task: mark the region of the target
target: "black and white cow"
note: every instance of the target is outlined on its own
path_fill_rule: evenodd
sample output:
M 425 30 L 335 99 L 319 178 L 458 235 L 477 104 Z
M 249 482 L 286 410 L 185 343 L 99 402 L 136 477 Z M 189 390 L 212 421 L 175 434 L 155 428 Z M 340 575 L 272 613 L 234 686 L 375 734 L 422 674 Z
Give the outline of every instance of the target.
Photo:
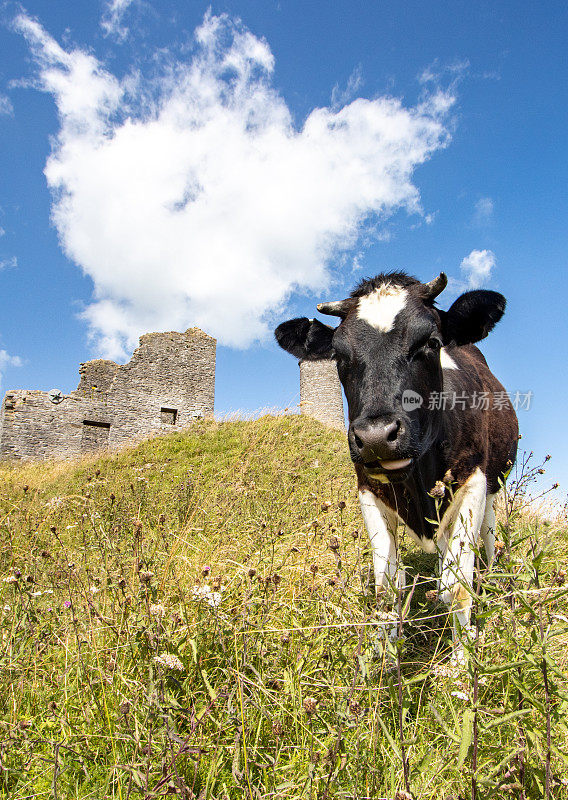
M 457 657 L 461 655 L 455 629 L 469 627 L 475 546 L 480 533 L 490 562 L 494 554 L 494 499 L 515 458 L 518 438 L 517 418 L 505 390 L 489 369 L 482 353 L 472 344 L 484 338 L 504 314 L 506 298 L 493 291 L 471 291 L 461 295 L 446 312 L 435 307 L 435 299 L 448 283 L 444 273 L 426 285 L 402 272 L 390 272 L 362 281 L 345 301 L 318 304 L 319 313 L 340 317 L 341 321 L 336 329 L 305 317 L 280 324 L 275 333 L 279 345 L 299 359 L 335 359 L 348 404 L 349 416 L 348 444 L 358 480 L 361 509 L 371 543 L 376 587 L 379 592 L 386 579 L 397 580 L 397 531 L 402 526 L 428 552 L 438 551 L 440 560 L 440 597 L 454 612 L 454 643 Z

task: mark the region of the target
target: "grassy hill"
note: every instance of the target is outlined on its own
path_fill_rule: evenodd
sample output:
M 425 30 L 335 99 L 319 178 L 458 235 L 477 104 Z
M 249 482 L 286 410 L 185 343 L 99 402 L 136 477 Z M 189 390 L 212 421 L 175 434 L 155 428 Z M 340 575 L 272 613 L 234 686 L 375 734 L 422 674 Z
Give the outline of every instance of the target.
M 543 525 L 524 510 L 522 480 L 502 525 L 503 555 L 477 589 L 478 642 L 469 645 L 471 665 L 458 676 L 447 669 L 451 625 L 444 609 L 426 599 L 436 562 L 403 540 L 401 550 L 415 592 L 377 604 L 370 581 L 371 564 L 344 437 L 302 417 L 265 417 L 251 422 L 198 422 L 190 431 L 148 441 L 132 449 L 76 462 L 0 466 L 0 796 L 13 799 L 46 798 L 225 798 L 403 798 L 408 788 L 413 798 L 568 797 L 565 728 L 568 627 L 563 568 L 567 536 L 562 524 Z M 384 646 L 376 636 L 390 602 L 406 621 L 399 644 Z

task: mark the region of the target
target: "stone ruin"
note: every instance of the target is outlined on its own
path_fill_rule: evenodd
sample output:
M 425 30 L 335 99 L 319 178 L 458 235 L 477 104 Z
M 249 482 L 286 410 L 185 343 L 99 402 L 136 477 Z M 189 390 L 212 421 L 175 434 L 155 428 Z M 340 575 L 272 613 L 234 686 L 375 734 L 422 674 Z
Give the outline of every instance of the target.
M 299 364 L 300 372 L 300 413 L 313 417 L 327 426 L 341 430 L 345 430 L 344 412 L 341 386 L 335 360 L 301 360 Z
M 216 340 L 196 327 L 183 332 L 150 333 L 143 335 L 129 362 L 121 366 L 110 360 L 97 359 L 81 364 L 79 385 L 75 391 L 65 395 L 58 391 L 12 390 L 6 392 L 0 411 L 0 459 L 24 459 L 69 458 L 106 448 L 117 449 L 145 438 L 189 426 L 193 419 L 212 416 L 214 409 Z M 331 427 L 344 429 L 343 402 L 335 361 L 300 361 L 300 411 Z
M 79 386 L 67 396 L 55 391 L 13 390 L 5 394 L 0 415 L 0 459 L 16 459 L 69 458 L 103 448 L 118 448 L 150 436 L 169 431 L 174 427 L 187 427 L 194 418 L 213 415 L 214 403 L 216 340 L 196 327 L 184 332 L 150 333 L 143 335 L 130 361 L 122 366 L 108 360 L 87 361 L 81 365 Z

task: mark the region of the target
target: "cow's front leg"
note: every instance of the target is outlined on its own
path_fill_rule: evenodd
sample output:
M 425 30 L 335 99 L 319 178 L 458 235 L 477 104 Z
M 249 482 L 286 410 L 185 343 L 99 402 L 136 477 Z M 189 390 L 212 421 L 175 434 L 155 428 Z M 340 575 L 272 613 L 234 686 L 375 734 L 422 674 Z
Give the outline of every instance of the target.
M 376 592 L 378 596 L 393 583 L 400 586 L 404 583 L 404 571 L 398 568 L 397 561 L 396 534 L 396 515 L 369 490 L 360 490 L 359 497 L 362 513 L 371 544 Z M 382 611 L 379 616 L 380 624 L 377 640 L 379 646 L 378 653 L 382 652 L 384 640 L 388 637 L 393 642 L 398 636 L 398 625 L 396 613 L 392 611 Z M 387 653 L 387 661 L 391 666 L 394 662 L 392 653 Z
M 487 490 L 486 479 L 482 471 L 478 468 L 458 491 L 452 507 L 448 510 L 449 520 L 443 531 L 439 543 L 441 550 L 440 599 L 445 602 L 453 613 L 453 630 L 454 660 L 462 664 L 465 659 L 463 643 L 463 634 L 469 635 L 475 555 L 475 548 L 484 516 Z
M 369 536 L 371 547 L 375 580 L 375 588 L 378 595 L 386 587 L 389 581 L 397 581 L 396 530 L 396 515 L 368 489 L 364 489 L 359 492 L 359 499 L 364 522 Z M 398 579 L 399 584 L 401 580 L 400 573 Z

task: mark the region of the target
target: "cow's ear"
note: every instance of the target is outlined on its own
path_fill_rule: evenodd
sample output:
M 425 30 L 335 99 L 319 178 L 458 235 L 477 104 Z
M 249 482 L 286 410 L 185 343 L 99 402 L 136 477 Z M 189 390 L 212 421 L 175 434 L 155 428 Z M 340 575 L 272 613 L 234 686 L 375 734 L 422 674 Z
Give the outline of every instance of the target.
M 335 329 L 316 320 L 310 320 L 306 318 L 296 318 L 283 323 L 276 328 L 275 335 L 278 344 L 285 350 L 300 359 L 309 360 L 331 359 L 333 355 L 332 340 Z
M 474 343 L 486 337 L 503 315 L 506 304 L 505 297 L 499 293 L 487 290 L 475 290 L 464 293 L 455 301 L 447 312 L 440 311 L 442 336 L 444 344 L 452 344 L 461 345 Z

